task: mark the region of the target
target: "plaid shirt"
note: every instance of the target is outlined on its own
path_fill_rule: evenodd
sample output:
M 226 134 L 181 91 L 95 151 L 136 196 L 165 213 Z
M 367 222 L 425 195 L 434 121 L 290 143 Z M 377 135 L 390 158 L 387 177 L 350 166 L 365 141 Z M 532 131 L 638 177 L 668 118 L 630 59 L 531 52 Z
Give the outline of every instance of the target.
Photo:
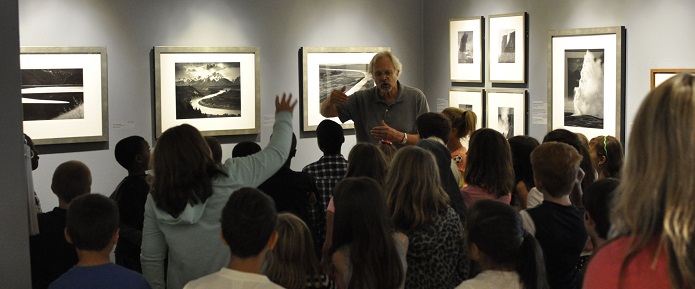
M 308 224 L 312 230 L 319 233 L 321 244 L 325 238 L 325 212 L 329 201 L 333 193 L 333 189 L 338 182 L 343 179 L 347 171 L 347 161 L 341 153 L 336 155 L 324 155 L 319 160 L 304 167 L 302 171 L 314 176 L 318 190 L 317 201 L 314 206 L 310 206 L 310 216 L 312 224 Z

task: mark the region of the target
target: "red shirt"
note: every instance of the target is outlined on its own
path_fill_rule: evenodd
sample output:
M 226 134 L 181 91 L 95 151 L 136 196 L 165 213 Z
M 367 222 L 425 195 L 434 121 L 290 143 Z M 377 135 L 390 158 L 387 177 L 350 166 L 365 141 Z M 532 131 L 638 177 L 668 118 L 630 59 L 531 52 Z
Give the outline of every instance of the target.
M 654 239 L 638 252 L 626 268 L 623 281 L 622 288 L 648 288 L 652 289 L 659 288 L 671 288 L 668 272 L 668 262 L 665 249 L 659 250 L 655 260 L 654 258 L 658 248 L 658 239 Z M 618 288 L 622 264 L 629 246 L 629 237 L 622 237 L 608 243 L 597 252 L 592 258 L 588 266 L 583 285 L 583 288 L 587 289 Z

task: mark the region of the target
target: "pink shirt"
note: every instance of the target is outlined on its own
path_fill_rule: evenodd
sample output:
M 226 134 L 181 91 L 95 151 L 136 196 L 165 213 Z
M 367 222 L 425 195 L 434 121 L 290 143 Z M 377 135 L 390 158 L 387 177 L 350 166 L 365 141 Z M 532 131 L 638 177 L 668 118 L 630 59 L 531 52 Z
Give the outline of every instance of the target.
M 333 198 L 332 196 L 329 201 L 329 203 L 327 207 L 327 211 L 334 213 L 335 213 L 335 208 Z
M 511 192 L 503 196 L 498 198 L 493 195 L 488 193 L 482 188 L 478 186 L 472 185 L 465 185 L 461 190 L 462 196 L 465 204 L 467 208 L 471 206 L 474 202 L 480 199 L 491 199 L 499 201 L 510 205 L 511 199 Z
M 656 238 L 639 251 L 625 269 L 622 288 L 628 288 L 632 289 L 637 288 L 671 288 L 668 272 L 668 261 L 664 247 L 658 250 L 658 239 Z M 583 288 L 588 289 L 618 288 L 622 264 L 629 246 L 629 237 L 621 237 L 604 245 L 591 259 L 586 272 L 584 282 Z

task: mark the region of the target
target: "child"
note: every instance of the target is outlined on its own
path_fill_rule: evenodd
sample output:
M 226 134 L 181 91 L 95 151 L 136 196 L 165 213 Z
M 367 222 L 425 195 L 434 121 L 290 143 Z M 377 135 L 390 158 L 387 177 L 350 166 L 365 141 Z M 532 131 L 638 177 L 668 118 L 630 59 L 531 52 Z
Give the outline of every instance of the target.
M 148 142 L 143 138 L 139 136 L 130 136 L 119 141 L 115 147 L 115 157 L 118 163 L 128 171 L 128 175 L 121 181 L 112 195 L 111 198 L 117 202 L 120 214 L 120 236 L 116 247 L 115 254 L 116 264 L 138 272 L 142 272 L 140 261 L 140 250 L 142 238 L 142 231 L 144 219 L 144 207 L 150 187 L 146 179 L 147 176 L 146 171 L 149 167 L 150 153 L 150 147 Z
M 72 202 L 67 214 L 67 222 L 65 230 L 65 238 L 75 246 L 79 259 L 78 263 L 50 285 L 48 289 L 56 289 L 69 288 L 73 289 L 86 288 L 115 289 L 119 288 L 146 289 L 151 288 L 146 280 L 139 274 L 110 262 L 109 256 L 118 239 L 119 229 L 119 213 L 115 202 L 102 195 L 96 194 L 91 194 L 79 197 Z
M 591 239 L 595 248 L 602 246 L 608 238 L 609 230 L 611 226 L 610 215 L 610 210 L 613 197 L 619 184 L 619 180 L 614 178 L 603 178 L 591 184 L 583 195 L 583 202 L 585 209 L 585 225 L 587 232 Z
M 471 206 L 467 222 L 466 239 L 467 246 L 471 253 L 471 257 L 481 265 L 482 272 L 474 278 L 463 282 L 455 289 L 480 288 L 537 289 L 547 288 L 547 283 L 545 279 L 545 271 L 542 251 L 534 237 L 525 232 L 519 216 L 511 206 L 492 200 L 480 200 Z
M 184 289 L 223 288 L 284 288 L 273 283 L 260 272 L 267 252 L 273 249 L 278 239 L 278 234 L 276 230 L 277 220 L 277 214 L 272 199 L 255 188 L 243 188 L 232 193 L 222 212 L 221 225 L 222 238 L 229 248 L 231 256 L 228 266 L 217 272 L 187 283 Z
M 527 231 L 535 237 L 543 250 L 548 281 L 550 288 L 578 288 L 579 282 L 577 264 L 587 238 L 586 230 L 584 229 L 583 212 L 571 203 L 569 194 L 575 189 L 582 191 L 579 187 L 585 173 L 579 168 L 582 158 L 578 151 L 568 144 L 550 141 L 542 144 L 531 153 L 531 162 L 536 186 L 545 198 L 542 204 L 534 208 L 521 211 L 522 220 Z
M 57 195 L 60 205 L 49 212 L 38 214 L 39 235 L 30 236 L 30 253 L 32 282 L 33 288 L 47 288 L 50 283 L 54 281 L 78 262 L 78 257 L 73 246 L 65 240 L 64 229 L 66 225 L 67 210 L 73 200 L 79 196 L 90 193 L 91 189 L 91 174 L 89 168 L 82 162 L 73 160 L 60 164 L 56 169 L 52 177 L 51 190 Z

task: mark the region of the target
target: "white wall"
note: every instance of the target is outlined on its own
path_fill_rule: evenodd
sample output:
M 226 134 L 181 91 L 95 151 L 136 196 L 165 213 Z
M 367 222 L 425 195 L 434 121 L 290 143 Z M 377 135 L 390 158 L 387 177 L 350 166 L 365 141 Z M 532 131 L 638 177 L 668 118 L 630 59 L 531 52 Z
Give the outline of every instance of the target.
M 39 147 L 42 152 L 39 169 L 34 172 L 35 187 L 46 211 L 57 205 L 57 200 L 50 190 L 50 181 L 54 168 L 64 161 L 75 159 L 85 162 L 93 172 L 93 192 L 110 194 L 126 173 L 114 160 L 113 149 L 117 141 L 129 135 L 142 135 L 152 143 L 153 112 L 152 107 L 151 50 L 153 46 L 259 46 L 261 51 L 261 116 L 272 116 L 274 112 L 274 96 L 283 92 L 292 92 L 295 97 L 301 97 L 299 89 L 300 76 L 298 52 L 302 46 L 389 46 L 403 63 L 405 72 L 400 79 L 405 83 L 422 88 L 423 80 L 422 72 L 423 38 L 422 4 L 421 0 L 396 0 L 378 1 L 364 0 L 342 1 L 300 0 L 225 1 L 221 0 L 200 1 L 138 0 L 111 1 L 101 0 L 21 0 L 19 4 L 20 44 L 24 46 L 106 46 L 108 58 L 110 142 L 106 145 L 70 145 Z M 294 131 L 300 137 L 297 155 L 292 164 L 293 169 L 298 170 L 321 156 L 313 134 L 300 134 L 298 110 L 294 118 Z M 223 151 L 229 157 L 234 144 L 244 140 L 255 140 L 267 145 L 272 126 L 263 126 L 260 136 L 224 137 Z M 114 129 L 111 124 L 134 121 L 134 127 Z M 345 156 L 356 140 L 352 134 L 344 146 Z

